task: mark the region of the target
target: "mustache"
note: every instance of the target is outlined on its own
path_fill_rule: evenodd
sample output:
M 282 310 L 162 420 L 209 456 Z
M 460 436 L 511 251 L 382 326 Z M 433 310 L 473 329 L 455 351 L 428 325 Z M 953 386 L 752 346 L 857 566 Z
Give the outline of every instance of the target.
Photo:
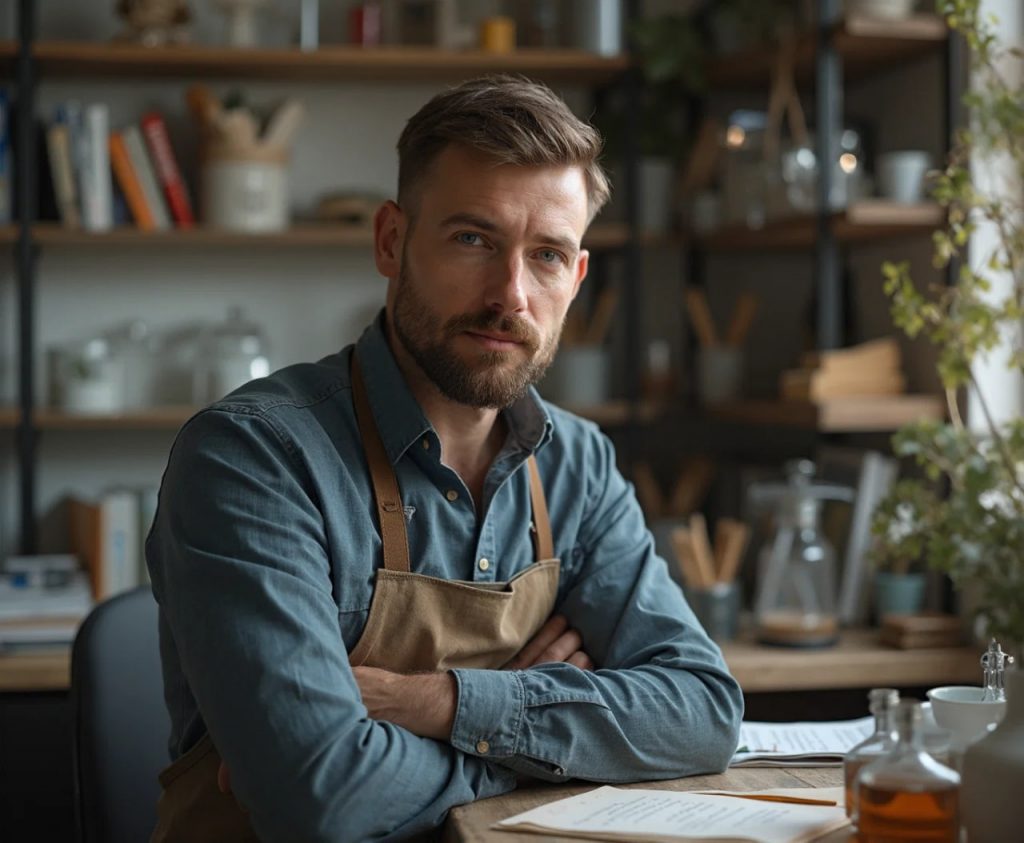
M 450 337 L 465 331 L 487 331 L 503 334 L 533 350 L 539 347 L 540 339 L 537 332 L 522 318 L 512 315 L 501 315 L 489 310 L 473 314 L 461 314 L 451 318 L 445 325 L 445 334 Z

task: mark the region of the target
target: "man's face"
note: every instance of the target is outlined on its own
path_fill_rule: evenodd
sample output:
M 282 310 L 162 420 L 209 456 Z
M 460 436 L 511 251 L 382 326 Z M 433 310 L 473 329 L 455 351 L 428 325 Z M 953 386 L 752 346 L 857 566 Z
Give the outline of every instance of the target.
M 541 377 L 555 355 L 566 312 L 585 274 L 588 255 L 578 247 L 587 223 L 587 198 L 583 172 L 576 167 L 522 167 L 498 164 L 454 145 L 441 153 L 417 190 L 411 219 L 406 215 L 405 238 L 389 293 L 389 313 L 396 337 L 410 357 L 447 398 L 469 406 L 498 408 L 508 406 Z

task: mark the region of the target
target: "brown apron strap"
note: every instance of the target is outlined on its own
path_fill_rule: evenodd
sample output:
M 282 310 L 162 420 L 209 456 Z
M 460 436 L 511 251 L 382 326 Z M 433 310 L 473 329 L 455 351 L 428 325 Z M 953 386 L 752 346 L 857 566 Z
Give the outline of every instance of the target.
M 384 565 L 388 571 L 410 572 L 410 558 L 406 522 L 398 482 L 373 418 L 359 364 L 353 352 L 351 371 L 354 401 L 357 420 L 371 475 L 381 531 Z
M 551 528 L 545 497 L 535 456 L 531 455 L 527 460 L 530 477 L 530 490 L 534 527 L 533 533 L 536 557 L 538 561 L 554 558 L 554 552 Z

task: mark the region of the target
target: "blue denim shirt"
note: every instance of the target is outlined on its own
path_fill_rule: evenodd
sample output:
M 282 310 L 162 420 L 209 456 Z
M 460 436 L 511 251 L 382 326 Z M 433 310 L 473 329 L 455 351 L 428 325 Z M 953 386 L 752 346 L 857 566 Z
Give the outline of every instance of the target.
M 371 483 L 354 415 L 349 373 L 352 346 L 315 364 L 296 365 L 249 384 L 189 420 L 176 439 L 163 480 L 157 516 L 147 543 L 147 560 L 160 610 L 161 645 L 172 759 L 192 747 L 207 730 L 231 771 L 233 789 L 262 840 L 345 841 L 401 837 L 440 824 L 452 806 L 512 790 L 519 772 L 555 781 L 576 778 L 605 783 L 667 778 L 722 770 L 735 749 L 742 710 L 741 691 L 657 555 L 631 488 L 616 468 L 613 447 L 594 425 L 543 402 L 533 390 L 505 412 L 509 435 L 486 478 L 480 516 L 459 476 L 444 463 L 439 439 L 409 391 L 386 342 L 382 315 L 357 343 L 374 416 L 397 475 L 407 516 L 412 570 L 431 576 L 484 582 L 507 580 L 534 562 L 526 456 L 536 453 L 562 569 L 556 607 L 581 634 L 595 671 L 556 662 L 521 671 L 455 669 L 459 699 L 450 743 L 415 736 L 398 726 L 368 718 L 346 656 L 364 628 L 382 555 Z

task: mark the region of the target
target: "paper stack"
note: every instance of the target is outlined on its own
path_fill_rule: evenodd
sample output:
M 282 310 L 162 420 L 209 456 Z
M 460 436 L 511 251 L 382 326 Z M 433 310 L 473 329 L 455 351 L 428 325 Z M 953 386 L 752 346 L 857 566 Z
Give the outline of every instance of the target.
M 906 382 L 901 370 L 901 356 L 898 342 L 893 338 L 883 338 L 847 348 L 805 355 L 801 368 L 783 372 L 780 378 L 780 394 L 783 399 L 818 403 L 832 399 L 853 397 L 898 395 L 905 392 Z
M 661 841 L 668 843 L 707 840 L 755 843 L 806 843 L 849 825 L 842 802 L 842 788 L 809 788 L 746 792 L 681 792 L 647 789 L 624 789 L 606 786 L 582 794 L 545 805 L 498 822 L 494 829 L 524 831 L 600 840 Z

